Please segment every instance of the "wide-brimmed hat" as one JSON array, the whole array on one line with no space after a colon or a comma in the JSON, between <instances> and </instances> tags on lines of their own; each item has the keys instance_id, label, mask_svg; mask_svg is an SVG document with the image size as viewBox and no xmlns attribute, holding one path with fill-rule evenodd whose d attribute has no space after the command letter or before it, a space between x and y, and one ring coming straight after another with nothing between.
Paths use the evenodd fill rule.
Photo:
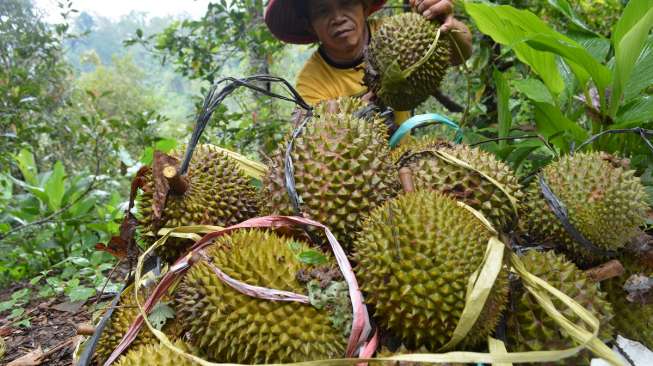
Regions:
<instances>
[{"instance_id":1,"label":"wide-brimmed hat","mask_svg":"<svg viewBox=\"0 0 653 366\"><path fill-rule=\"evenodd\" d=\"M274 36L283 42L295 44L306 44L313 43L318 41L315 35L310 32L310 25L307 19L299 13L297 2L309 1L307 0L270 0L265 12L264 19L269 29ZM370 13L377 11L383 6L386 0L373 0Z\"/></svg>"}]
</instances>

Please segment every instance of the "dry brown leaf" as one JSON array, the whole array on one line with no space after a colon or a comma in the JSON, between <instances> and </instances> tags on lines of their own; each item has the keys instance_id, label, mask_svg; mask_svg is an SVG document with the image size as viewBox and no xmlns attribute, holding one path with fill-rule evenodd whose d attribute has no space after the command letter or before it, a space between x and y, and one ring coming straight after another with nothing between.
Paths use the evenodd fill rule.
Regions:
<instances>
[{"instance_id":1,"label":"dry brown leaf","mask_svg":"<svg viewBox=\"0 0 653 366\"><path fill-rule=\"evenodd\" d=\"M43 356L43 352L40 346L38 348L7 364L7 366L33 366L41 364L41 359Z\"/></svg>"}]
</instances>

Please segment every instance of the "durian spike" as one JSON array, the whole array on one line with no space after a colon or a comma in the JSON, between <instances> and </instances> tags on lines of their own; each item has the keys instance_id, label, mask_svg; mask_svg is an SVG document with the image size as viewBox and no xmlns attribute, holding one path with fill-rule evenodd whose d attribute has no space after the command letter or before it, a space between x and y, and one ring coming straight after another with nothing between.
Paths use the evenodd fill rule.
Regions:
<instances>
[{"instance_id":1,"label":"durian spike","mask_svg":"<svg viewBox=\"0 0 653 366\"><path fill-rule=\"evenodd\" d=\"M614 259L593 268L586 270L585 272L591 280L595 282L600 282L612 278L620 276L624 273L624 268L620 261L616 259Z\"/></svg>"},{"instance_id":2,"label":"durian spike","mask_svg":"<svg viewBox=\"0 0 653 366\"><path fill-rule=\"evenodd\" d=\"M404 192L409 193L414 191L415 190L413 181L412 172L410 168L406 167L403 167L399 169L399 176Z\"/></svg>"},{"instance_id":3,"label":"durian spike","mask_svg":"<svg viewBox=\"0 0 653 366\"><path fill-rule=\"evenodd\" d=\"M170 187L170 193L176 195L183 195L188 189L188 182L186 178L181 175L177 167L170 165L166 165L163 170L163 174L167 181Z\"/></svg>"}]
</instances>

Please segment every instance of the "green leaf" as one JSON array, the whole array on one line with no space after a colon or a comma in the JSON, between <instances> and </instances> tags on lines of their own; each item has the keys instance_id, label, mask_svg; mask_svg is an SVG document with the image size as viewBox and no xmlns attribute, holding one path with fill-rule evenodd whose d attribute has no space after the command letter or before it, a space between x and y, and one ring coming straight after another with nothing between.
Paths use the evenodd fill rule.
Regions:
<instances>
[{"instance_id":1,"label":"green leaf","mask_svg":"<svg viewBox=\"0 0 653 366\"><path fill-rule=\"evenodd\" d=\"M517 80L512 81L512 85L520 92L526 95L530 99L536 102L544 103L554 105L555 103L553 97L549 91L543 83L539 79L527 78L529 79Z\"/></svg>"},{"instance_id":2,"label":"green leaf","mask_svg":"<svg viewBox=\"0 0 653 366\"><path fill-rule=\"evenodd\" d=\"M583 47L574 41L570 39L552 35L538 35L527 40L528 44L539 50L551 52L561 56L569 63L572 70L581 82L581 84L586 84L588 76L590 76L602 94L610 84L612 75L609 69L600 63Z\"/></svg>"},{"instance_id":3,"label":"green leaf","mask_svg":"<svg viewBox=\"0 0 653 366\"><path fill-rule=\"evenodd\" d=\"M158 141L155 145L154 149L162 152L167 153L171 151L176 148L177 144L177 141L173 139L163 139Z\"/></svg>"},{"instance_id":4,"label":"green leaf","mask_svg":"<svg viewBox=\"0 0 653 366\"><path fill-rule=\"evenodd\" d=\"M174 309L167 304L163 302L158 302L154 307L151 312L148 316L148 319L154 328L161 331L163 327L168 319L175 319L175 313Z\"/></svg>"},{"instance_id":5,"label":"green leaf","mask_svg":"<svg viewBox=\"0 0 653 366\"><path fill-rule=\"evenodd\" d=\"M557 10L559 11L573 23L578 29L586 32L592 34L597 35L588 25L586 25L582 19L580 19L573 9L571 5L565 0L548 0L548 3Z\"/></svg>"},{"instance_id":6,"label":"green leaf","mask_svg":"<svg viewBox=\"0 0 653 366\"><path fill-rule=\"evenodd\" d=\"M29 151L25 149L21 149L19 154L13 156L18 164L19 169L25 181L30 185L34 186L38 186L38 181L37 176L38 172L34 158L33 154Z\"/></svg>"},{"instance_id":7,"label":"green leaf","mask_svg":"<svg viewBox=\"0 0 653 366\"><path fill-rule=\"evenodd\" d=\"M615 49L615 75L612 86L612 95L610 109L610 115L614 116L618 109L622 96L624 88L631 76L634 66L640 55L645 42L653 25L653 0L634 0L628 2L620 19L615 28L612 39L613 45Z\"/></svg>"},{"instance_id":8,"label":"green leaf","mask_svg":"<svg viewBox=\"0 0 653 366\"><path fill-rule=\"evenodd\" d=\"M638 59L635 64L632 74L624 89L624 100L628 101L640 95L642 91L653 85L653 35L650 35L647 40Z\"/></svg>"},{"instance_id":9,"label":"green leaf","mask_svg":"<svg viewBox=\"0 0 653 366\"><path fill-rule=\"evenodd\" d=\"M1 302L0 303L0 313L1 313L12 308L16 303L16 301L14 300L9 300Z\"/></svg>"},{"instance_id":10,"label":"green leaf","mask_svg":"<svg viewBox=\"0 0 653 366\"><path fill-rule=\"evenodd\" d=\"M154 150L152 147L145 148L139 160L142 164L146 165L150 165L151 164L153 160Z\"/></svg>"},{"instance_id":11,"label":"green leaf","mask_svg":"<svg viewBox=\"0 0 653 366\"><path fill-rule=\"evenodd\" d=\"M13 183L17 184L19 186L29 192L45 205L48 205L49 200L48 196L43 188L36 186L31 185L23 181L17 179L11 176L9 176Z\"/></svg>"},{"instance_id":12,"label":"green leaf","mask_svg":"<svg viewBox=\"0 0 653 366\"><path fill-rule=\"evenodd\" d=\"M52 173L45 184L45 192L48 197L48 203L51 210L55 211L61 208L62 201L65 191L65 171L63 165L60 161L57 161L54 166Z\"/></svg>"},{"instance_id":13,"label":"green leaf","mask_svg":"<svg viewBox=\"0 0 653 366\"><path fill-rule=\"evenodd\" d=\"M297 258L300 262L311 265L316 265L323 264L327 262L326 256L322 253L318 251L309 249L298 254Z\"/></svg>"},{"instance_id":14,"label":"green leaf","mask_svg":"<svg viewBox=\"0 0 653 366\"><path fill-rule=\"evenodd\" d=\"M592 36L585 33L572 32L567 34L572 39L579 44L589 52L598 62L605 63L607 57L609 53L611 48L611 44L610 40L602 37L596 36Z\"/></svg>"},{"instance_id":15,"label":"green leaf","mask_svg":"<svg viewBox=\"0 0 653 366\"><path fill-rule=\"evenodd\" d=\"M21 316L25 313L25 309L21 307L16 307L11 311L9 316L6 318L11 319L17 318Z\"/></svg>"},{"instance_id":16,"label":"green leaf","mask_svg":"<svg viewBox=\"0 0 653 366\"><path fill-rule=\"evenodd\" d=\"M88 266L90 265L90 261L87 259L83 257L70 257L69 260L74 264L78 266Z\"/></svg>"},{"instance_id":17,"label":"green leaf","mask_svg":"<svg viewBox=\"0 0 653 366\"><path fill-rule=\"evenodd\" d=\"M559 108L551 104L534 102L535 110L535 119L538 132L548 139L552 139L552 143L563 151L569 151L571 142L578 144L584 142L588 137L587 131L580 127L580 126L563 115Z\"/></svg>"},{"instance_id":18,"label":"green leaf","mask_svg":"<svg viewBox=\"0 0 653 366\"><path fill-rule=\"evenodd\" d=\"M615 123L609 127L610 129L629 128L653 122L653 96L647 95L633 100L619 109Z\"/></svg>"},{"instance_id":19,"label":"green leaf","mask_svg":"<svg viewBox=\"0 0 653 366\"><path fill-rule=\"evenodd\" d=\"M90 288L82 286L75 286L70 289L67 294L71 302L84 301L95 295L96 291L94 288Z\"/></svg>"},{"instance_id":20,"label":"green leaf","mask_svg":"<svg viewBox=\"0 0 653 366\"><path fill-rule=\"evenodd\" d=\"M506 5L498 6L481 3L464 2L466 11L474 21L481 32L488 35L496 42L511 47L520 60L531 67L542 79L553 94L560 94L564 89L564 83L556 64L554 55L550 53L543 53L528 45L524 41L539 34L558 35L559 37L566 38L553 30L536 16L528 10L521 10Z\"/></svg>"},{"instance_id":21,"label":"green leaf","mask_svg":"<svg viewBox=\"0 0 653 366\"><path fill-rule=\"evenodd\" d=\"M512 122L511 113L509 106L510 89L507 81L502 73L495 69L493 72L493 77L495 82L497 93L498 129L498 137L501 138L507 137L509 134ZM507 141L499 141L499 147L503 148L507 145Z\"/></svg>"}]
</instances>

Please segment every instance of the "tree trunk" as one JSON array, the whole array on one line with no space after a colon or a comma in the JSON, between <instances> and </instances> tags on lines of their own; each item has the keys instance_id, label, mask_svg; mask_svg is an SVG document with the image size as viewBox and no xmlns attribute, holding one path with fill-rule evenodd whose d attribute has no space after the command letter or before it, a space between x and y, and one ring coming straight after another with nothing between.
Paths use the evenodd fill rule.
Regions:
<instances>
[{"instance_id":1,"label":"tree trunk","mask_svg":"<svg viewBox=\"0 0 653 366\"><path fill-rule=\"evenodd\" d=\"M257 42L252 42L248 53L249 59L250 72L253 74L269 74L269 62L265 47ZM249 3L250 7L248 10L252 16L253 28L265 27L264 20L264 7L263 0L254 0ZM264 82L260 86L265 88L269 92L271 88L270 82Z\"/></svg>"}]
</instances>

